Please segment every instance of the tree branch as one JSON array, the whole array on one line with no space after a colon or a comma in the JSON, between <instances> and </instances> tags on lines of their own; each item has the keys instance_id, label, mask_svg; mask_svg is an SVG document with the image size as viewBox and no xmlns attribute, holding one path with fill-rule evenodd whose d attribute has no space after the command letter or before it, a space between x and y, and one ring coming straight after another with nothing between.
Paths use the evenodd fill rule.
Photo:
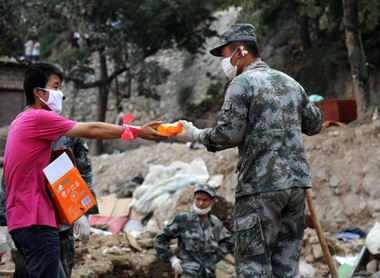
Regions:
<instances>
[{"instance_id":1,"label":"tree branch","mask_svg":"<svg viewBox=\"0 0 380 278\"><path fill-rule=\"evenodd\" d=\"M105 79L100 79L93 82L88 83L84 83L83 80L83 79L72 77L70 77L70 76L74 71L70 73L70 75L65 77L66 80L71 81L79 85L79 88L84 89L92 88L100 86L102 84L110 84L113 80L113 79L127 70L127 68L125 67L123 67L116 70L109 76Z\"/></svg>"}]
</instances>

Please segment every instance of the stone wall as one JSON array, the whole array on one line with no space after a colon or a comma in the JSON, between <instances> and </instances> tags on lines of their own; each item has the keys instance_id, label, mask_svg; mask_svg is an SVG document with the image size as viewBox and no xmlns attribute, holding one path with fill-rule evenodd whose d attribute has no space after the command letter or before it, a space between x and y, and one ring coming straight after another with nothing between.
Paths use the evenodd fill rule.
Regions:
<instances>
[{"instance_id":1,"label":"stone wall","mask_svg":"<svg viewBox=\"0 0 380 278\"><path fill-rule=\"evenodd\" d=\"M5 61L0 61L0 90L12 90L23 91L23 85L24 75L26 67L25 65L21 65L15 62Z\"/></svg>"}]
</instances>

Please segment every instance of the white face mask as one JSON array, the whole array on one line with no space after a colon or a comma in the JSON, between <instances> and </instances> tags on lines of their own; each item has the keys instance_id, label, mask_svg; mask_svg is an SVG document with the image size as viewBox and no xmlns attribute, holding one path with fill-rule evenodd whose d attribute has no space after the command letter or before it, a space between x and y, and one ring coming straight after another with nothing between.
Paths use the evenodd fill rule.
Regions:
<instances>
[{"instance_id":1,"label":"white face mask","mask_svg":"<svg viewBox=\"0 0 380 278\"><path fill-rule=\"evenodd\" d=\"M62 108L63 93L59 90L55 90L43 88L38 87L39 89L50 92L49 93L49 97L47 101L46 102L41 98L39 99L43 102L55 113L59 114L61 112Z\"/></svg>"},{"instance_id":2,"label":"white face mask","mask_svg":"<svg viewBox=\"0 0 380 278\"><path fill-rule=\"evenodd\" d=\"M208 211L209 213L212 207L212 204L208 207L204 209L202 209L198 208L195 204L195 202L193 202L191 209L191 211L193 211L199 215L204 215L208 213Z\"/></svg>"},{"instance_id":3,"label":"white face mask","mask_svg":"<svg viewBox=\"0 0 380 278\"><path fill-rule=\"evenodd\" d=\"M228 78L232 79L236 77L237 71L237 65L238 65L241 59L241 57L238 61L236 65L236 66L232 66L231 61L232 56L234 55L237 50L237 48L232 54L230 57L226 58L225 58L221 61L221 65L224 72ZM243 57L249 52L244 50L244 46L241 45L240 48L242 51L242 55Z\"/></svg>"}]
</instances>

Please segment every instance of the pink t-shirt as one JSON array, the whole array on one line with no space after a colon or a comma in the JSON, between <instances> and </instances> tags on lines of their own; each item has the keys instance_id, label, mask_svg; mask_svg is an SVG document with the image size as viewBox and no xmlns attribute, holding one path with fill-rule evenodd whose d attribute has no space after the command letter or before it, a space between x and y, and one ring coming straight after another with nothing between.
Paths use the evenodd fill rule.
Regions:
<instances>
[{"instance_id":1,"label":"pink t-shirt","mask_svg":"<svg viewBox=\"0 0 380 278\"><path fill-rule=\"evenodd\" d=\"M76 125L77 122L65 119L50 111L39 109L30 109L20 113L12 123L9 130L4 157L4 175L6 183L6 212L8 227L9 231L20 228L24 228L33 225L45 225L59 228L56 220L52 203L48 196L46 188L46 181L43 170L49 163L51 153L52 143L69 130Z\"/></svg>"}]
</instances>

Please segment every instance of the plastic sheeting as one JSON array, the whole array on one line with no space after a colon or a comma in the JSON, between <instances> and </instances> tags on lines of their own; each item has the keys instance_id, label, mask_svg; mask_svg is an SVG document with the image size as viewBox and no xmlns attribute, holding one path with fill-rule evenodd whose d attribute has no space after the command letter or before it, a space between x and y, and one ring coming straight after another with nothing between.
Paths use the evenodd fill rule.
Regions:
<instances>
[{"instance_id":1,"label":"plastic sheeting","mask_svg":"<svg viewBox=\"0 0 380 278\"><path fill-rule=\"evenodd\" d=\"M202 158L195 158L190 164L178 161L172 163L166 167L162 165L152 165L149 170L149 172L141 186L134 191L133 196L134 200L131 206L135 207L136 211L137 212L143 215L147 215L151 212L169 202L175 198L180 189L192 184L203 183L207 181L210 177L205 163Z\"/></svg>"}]
</instances>

